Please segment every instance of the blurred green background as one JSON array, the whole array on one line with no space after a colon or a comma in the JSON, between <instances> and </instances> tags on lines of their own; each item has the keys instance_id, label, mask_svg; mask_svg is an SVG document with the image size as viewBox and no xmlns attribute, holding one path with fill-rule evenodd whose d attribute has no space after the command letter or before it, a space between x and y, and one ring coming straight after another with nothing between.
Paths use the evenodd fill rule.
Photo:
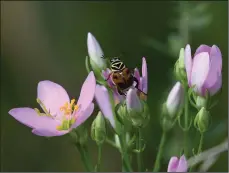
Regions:
<instances>
[{"instance_id":1,"label":"blurred green background","mask_svg":"<svg viewBox=\"0 0 229 173\"><path fill-rule=\"evenodd\" d=\"M212 111L212 121L209 131L205 134L204 149L210 148L218 144L228 136L228 99L228 24L227 1L198 2L152 2L148 1L110 2L106 1L102 2L83 1L53 2L12 2L1 1L1 171L84 171L78 151L69 141L69 136L56 137L49 139L32 135L31 129L19 123L8 114L9 109L17 107L38 107L36 100L38 82L42 80L50 80L62 85L70 95L78 97L81 86L87 74L84 63L87 53L86 40L88 31L92 33L100 43L107 57L123 54L123 61L130 67L141 67L141 59L143 55L147 58L149 78L149 105L151 109L151 119L149 125L144 130L144 137L147 142L147 146L143 154L144 164L149 170L153 167L161 135L159 119L160 104L165 100L169 90L175 82L172 76L173 66L179 54L179 49L190 42L193 52L201 44L218 45L222 52L223 58L223 90L219 103ZM170 133L163 158L161 171L166 171L169 158L173 155L179 155L183 137L181 130L176 126ZM102 171L121 171L121 164L119 152L105 143L102 155ZM210 171L228 171L228 163L227 153L223 153ZM199 134L193 128L190 134L190 146L197 147L199 140ZM94 162L96 164L97 148L94 142L90 140L88 146ZM87 122L89 126L93 117Z\"/></svg>"}]
</instances>

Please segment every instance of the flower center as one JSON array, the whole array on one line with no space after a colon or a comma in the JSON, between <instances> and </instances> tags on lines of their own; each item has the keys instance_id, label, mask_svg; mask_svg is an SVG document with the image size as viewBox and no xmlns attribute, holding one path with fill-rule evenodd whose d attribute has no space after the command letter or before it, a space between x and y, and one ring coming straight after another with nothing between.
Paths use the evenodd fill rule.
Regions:
<instances>
[{"instance_id":1,"label":"flower center","mask_svg":"<svg viewBox=\"0 0 229 173\"><path fill-rule=\"evenodd\" d=\"M68 130L71 126L71 125L75 123L76 119L76 117L71 115L73 115L74 111L75 112L79 110L79 105L76 105L75 103L75 99L72 99L70 103L70 105L67 101L61 108L60 106L60 111L64 113L64 117L62 121L61 125L57 126L56 129L59 130Z\"/></svg>"},{"instance_id":2,"label":"flower center","mask_svg":"<svg viewBox=\"0 0 229 173\"><path fill-rule=\"evenodd\" d=\"M73 112L78 110L79 108L79 106L75 104L75 99L72 99L70 103L70 105L67 101L60 109L60 111L64 113L64 115L68 116L72 115Z\"/></svg>"}]
</instances>

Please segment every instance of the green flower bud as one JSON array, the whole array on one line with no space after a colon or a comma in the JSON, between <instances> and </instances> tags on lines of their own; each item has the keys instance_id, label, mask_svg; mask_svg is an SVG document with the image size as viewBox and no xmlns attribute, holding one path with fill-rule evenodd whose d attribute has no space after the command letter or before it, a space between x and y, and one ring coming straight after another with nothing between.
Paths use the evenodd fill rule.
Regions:
<instances>
[{"instance_id":1,"label":"green flower bud","mask_svg":"<svg viewBox=\"0 0 229 173\"><path fill-rule=\"evenodd\" d=\"M184 57L184 48L181 48L180 51L179 58L175 64L174 69L175 75L177 79L178 80L183 84L187 84L187 77L185 68Z\"/></svg>"},{"instance_id":2,"label":"green flower bud","mask_svg":"<svg viewBox=\"0 0 229 173\"><path fill-rule=\"evenodd\" d=\"M103 143L105 141L106 137L106 133L105 120L101 112L99 112L92 124L91 129L91 136L94 141L99 145Z\"/></svg>"},{"instance_id":3,"label":"green flower bud","mask_svg":"<svg viewBox=\"0 0 229 173\"><path fill-rule=\"evenodd\" d=\"M199 96L197 96L196 101L196 105L199 109L203 107L207 107L207 99L203 97Z\"/></svg>"},{"instance_id":4,"label":"green flower bud","mask_svg":"<svg viewBox=\"0 0 229 173\"><path fill-rule=\"evenodd\" d=\"M194 126L202 133L206 131L207 131L207 130L209 126L209 117L210 119L209 115L210 116L209 112L204 108L206 107L202 107L198 113L197 114L194 121Z\"/></svg>"},{"instance_id":5,"label":"green flower bud","mask_svg":"<svg viewBox=\"0 0 229 173\"><path fill-rule=\"evenodd\" d=\"M123 123L124 131L130 131L132 127L131 120L129 116L128 117L128 113L127 109L126 104L119 103L121 104L116 105L116 108L114 109L118 110L116 112L117 118L121 123L122 125Z\"/></svg>"},{"instance_id":6,"label":"green flower bud","mask_svg":"<svg viewBox=\"0 0 229 173\"><path fill-rule=\"evenodd\" d=\"M167 132L168 131L172 129L175 123L175 120L173 120L169 117L165 115L164 115L161 120L161 124L163 131Z\"/></svg>"},{"instance_id":7,"label":"green flower bud","mask_svg":"<svg viewBox=\"0 0 229 173\"><path fill-rule=\"evenodd\" d=\"M83 146L84 145L87 143L88 137L88 132L84 125L81 125L71 131L70 133L70 137L71 136L74 143L78 143Z\"/></svg>"}]
</instances>

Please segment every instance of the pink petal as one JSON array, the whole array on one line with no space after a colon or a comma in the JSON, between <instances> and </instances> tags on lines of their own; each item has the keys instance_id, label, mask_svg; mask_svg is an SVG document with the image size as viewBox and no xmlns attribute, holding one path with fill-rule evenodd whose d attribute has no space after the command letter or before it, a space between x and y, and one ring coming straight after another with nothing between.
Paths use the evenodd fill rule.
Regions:
<instances>
[{"instance_id":1,"label":"pink petal","mask_svg":"<svg viewBox=\"0 0 229 173\"><path fill-rule=\"evenodd\" d=\"M169 162L167 172L176 172L179 162L179 159L176 157L171 157L170 161Z\"/></svg>"},{"instance_id":2,"label":"pink petal","mask_svg":"<svg viewBox=\"0 0 229 173\"><path fill-rule=\"evenodd\" d=\"M219 75L218 73L216 81L213 83L215 84L209 85L206 83L205 82L204 88L208 90L210 93L210 95L214 95L215 94L221 89L222 85L222 75Z\"/></svg>"},{"instance_id":3,"label":"pink petal","mask_svg":"<svg viewBox=\"0 0 229 173\"><path fill-rule=\"evenodd\" d=\"M99 106L101 111L105 117L106 118L108 119L113 127L114 129L115 127L115 121L113 115L114 117L112 110L112 106L110 102L110 99L108 91L106 88L106 87L100 85L96 85L96 89L95 98Z\"/></svg>"},{"instance_id":4,"label":"pink petal","mask_svg":"<svg viewBox=\"0 0 229 173\"><path fill-rule=\"evenodd\" d=\"M215 45L213 45L211 49L210 56L210 61L213 63L211 64L215 66L213 67L214 66L210 67L216 69L219 69L217 70L221 72L222 68L222 55L220 49Z\"/></svg>"},{"instance_id":5,"label":"pink petal","mask_svg":"<svg viewBox=\"0 0 229 173\"><path fill-rule=\"evenodd\" d=\"M69 130L65 130L59 131L50 127L46 128L41 128L33 129L32 132L33 133L36 135L41 136L51 137L54 136L61 136L66 134L70 131Z\"/></svg>"},{"instance_id":6,"label":"pink petal","mask_svg":"<svg viewBox=\"0 0 229 173\"><path fill-rule=\"evenodd\" d=\"M148 91L148 80L147 65L146 60L143 56L142 61L142 91L145 93L149 92Z\"/></svg>"},{"instance_id":7,"label":"pink petal","mask_svg":"<svg viewBox=\"0 0 229 173\"><path fill-rule=\"evenodd\" d=\"M205 52L201 53L200 53L195 56L193 62L193 66L191 76L191 86L194 86L195 84L195 89L198 94L202 95L206 92L203 90L203 86L206 79L208 75L209 71L209 54Z\"/></svg>"},{"instance_id":8,"label":"pink petal","mask_svg":"<svg viewBox=\"0 0 229 173\"><path fill-rule=\"evenodd\" d=\"M140 80L140 74L138 69L136 67L134 70L134 76L139 82Z\"/></svg>"},{"instance_id":9,"label":"pink petal","mask_svg":"<svg viewBox=\"0 0 229 173\"><path fill-rule=\"evenodd\" d=\"M92 115L94 109L94 105L92 102L84 111L80 111L78 115L76 115L77 119L76 117L76 121L72 126L72 128L75 128L82 124Z\"/></svg>"},{"instance_id":10,"label":"pink petal","mask_svg":"<svg viewBox=\"0 0 229 173\"><path fill-rule=\"evenodd\" d=\"M205 86L204 87L209 90L211 95L215 94L221 87L222 83L221 79L222 61L222 56L220 51L218 47L214 45L211 50L210 55L210 69L208 75L208 76L205 82Z\"/></svg>"},{"instance_id":11,"label":"pink petal","mask_svg":"<svg viewBox=\"0 0 229 173\"><path fill-rule=\"evenodd\" d=\"M204 45L200 45L197 49L194 55L195 56L200 53L205 52L209 53L210 55L211 47L203 44Z\"/></svg>"},{"instance_id":12,"label":"pink petal","mask_svg":"<svg viewBox=\"0 0 229 173\"><path fill-rule=\"evenodd\" d=\"M52 118L47 116L39 116L35 110L34 109L25 107L26 108L15 108L10 110L9 113L12 116L17 120L23 124L31 128L49 128L47 127L55 128L59 123L59 122Z\"/></svg>"},{"instance_id":13,"label":"pink petal","mask_svg":"<svg viewBox=\"0 0 229 173\"><path fill-rule=\"evenodd\" d=\"M60 85L50 81L46 80L47 81L42 81L38 83L37 94L37 96L45 106L48 111L50 111L50 114L53 115L61 116L62 114L60 110L60 106L61 107L67 102L70 100L68 95L65 89L61 86Z\"/></svg>"},{"instance_id":14,"label":"pink petal","mask_svg":"<svg viewBox=\"0 0 229 173\"><path fill-rule=\"evenodd\" d=\"M77 104L80 105L82 110L84 110L90 105L94 98L96 84L96 80L93 72L90 72L83 85L81 89L81 91L79 99Z\"/></svg>"},{"instance_id":15,"label":"pink petal","mask_svg":"<svg viewBox=\"0 0 229 173\"><path fill-rule=\"evenodd\" d=\"M189 85L190 85L191 76L192 64L193 62L192 61L191 52L191 48L189 44L187 44L185 48L185 57L184 55L185 59L184 57L185 63L185 67L187 75L187 77Z\"/></svg>"},{"instance_id":16,"label":"pink petal","mask_svg":"<svg viewBox=\"0 0 229 173\"><path fill-rule=\"evenodd\" d=\"M138 89L142 91L143 91L143 78L141 76L140 79Z\"/></svg>"},{"instance_id":17,"label":"pink petal","mask_svg":"<svg viewBox=\"0 0 229 173\"><path fill-rule=\"evenodd\" d=\"M115 86L114 85L111 79L111 76L109 76L111 72L111 70L109 69L105 69L107 70L103 70L102 73L102 74L104 78L104 80L107 80L109 86L111 87ZM109 78L109 79L108 80L108 78Z\"/></svg>"},{"instance_id":18,"label":"pink petal","mask_svg":"<svg viewBox=\"0 0 229 173\"><path fill-rule=\"evenodd\" d=\"M184 155L182 157L181 155L179 162L176 172L187 172L188 168L188 164L186 159Z\"/></svg>"},{"instance_id":19,"label":"pink petal","mask_svg":"<svg viewBox=\"0 0 229 173\"><path fill-rule=\"evenodd\" d=\"M137 111L141 111L142 110L142 106L138 96L136 92L136 89L132 89L132 88L128 90L126 98L127 109L129 110L133 109Z\"/></svg>"}]
</instances>

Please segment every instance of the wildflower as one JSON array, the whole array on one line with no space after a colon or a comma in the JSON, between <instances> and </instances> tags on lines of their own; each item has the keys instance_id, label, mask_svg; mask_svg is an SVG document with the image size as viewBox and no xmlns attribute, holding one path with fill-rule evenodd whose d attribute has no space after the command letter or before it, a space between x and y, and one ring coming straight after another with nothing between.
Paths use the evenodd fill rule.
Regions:
<instances>
[{"instance_id":1,"label":"wildflower","mask_svg":"<svg viewBox=\"0 0 229 173\"><path fill-rule=\"evenodd\" d=\"M191 50L190 45L187 45L185 49L185 65L187 74L188 82L188 83L190 87L194 86L194 90L197 94L201 96L205 96L207 90L211 96L218 92L222 85L222 77L221 73L222 69L222 56L219 48L215 45L211 47L204 45L199 46L194 55L194 57L192 60L191 54Z\"/></svg>"},{"instance_id":2,"label":"wildflower","mask_svg":"<svg viewBox=\"0 0 229 173\"><path fill-rule=\"evenodd\" d=\"M148 123L149 118L149 114L148 107L146 103L146 102L140 100L137 94L137 93L136 89L132 89L132 88L128 90L126 100L126 104L127 110L129 117L131 120L134 126L140 127L146 125L146 123Z\"/></svg>"},{"instance_id":3,"label":"wildflower","mask_svg":"<svg viewBox=\"0 0 229 173\"><path fill-rule=\"evenodd\" d=\"M93 69L94 70L98 68L102 70L107 68L107 63L103 56L104 56L104 54L98 42L94 36L89 32L88 35L87 40L87 44L88 52L91 62L90 60L91 64L91 65Z\"/></svg>"},{"instance_id":4,"label":"wildflower","mask_svg":"<svg viewBox=\"0 0 229 173\"><path fill-rule=\"evenodd\" d=\"M69 132L83 123L92 113L94 109L94 105L92 101L94 97L95 89L96 84L95 79L93 72L91 72L86 79L82 87L79 99L76 105L75 103L75 99L70 100L68 95L65 89L61 86L53 82L47 80L39 82L37 90L38 94L38 102L45 113L40 113L38 109L34 109L26 107L20 108L15 108L10 110L9 113L12 116L17 120L23 124L33 129L32 132L33 133L40 136L60 136L65 134Z\"/></svg>"},{"instance_id":5,"label":"wildflower","mask_svg":"<svg viewBox=\"0 0 229 173\"><path fill-rule=\"evenodd\" d=\"M181 159L179 159L176 157L171 157L171 159L170 159L167 172L187 172L188 166L187 161L184 155L179 158Z\"/></svg>"},{"instance_id":6,"label":"wildflower","mask_svg":"<svg viewBox=\"0 0 229 173\"><path fill-rule=\"evenodd\" d=\"M172 118L175 116L183 104L184 96L184 90L180 82L177 82L172 89L169 94L166 102L166 107L168 115Z\"/></svg>"}]
</instances>

